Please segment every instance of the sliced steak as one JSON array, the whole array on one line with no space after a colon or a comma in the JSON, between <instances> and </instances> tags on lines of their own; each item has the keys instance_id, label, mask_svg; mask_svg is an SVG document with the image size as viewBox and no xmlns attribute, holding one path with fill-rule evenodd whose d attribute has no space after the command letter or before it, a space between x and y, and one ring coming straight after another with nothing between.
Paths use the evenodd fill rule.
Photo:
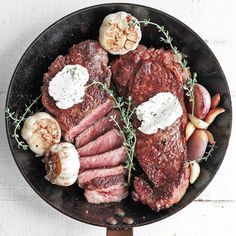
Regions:
<instances>
[{"instance_id":1,"label":"sliced steak","mask_svg":"<svg viewBox=\"0 0 236 236\"><path fill-rule=\"evenodd\" d=\"M123 166L121 164L120 166L109 168L96 169L90 170L85 171L81 173L79 173L78 178L78 182L79 186L83 188L88 182L95 178L99 177L103 177L117 175L126 173L125 172L125 170Z\"/></svg>"},{"instance_id":2,"label":"sliced steak","mask_svg":"<svg viewBox=\"0 0 236 236\"><path fill-rule=\"evenodd\" d=\"M112 129L103 135L99 137L95 140L78 149L77 148L80 157L89 156L100 154L117 148L121 146L122 145L124 141L123 137L117 129Z\"/></svg>"},{"instance_id":3,"label":"sliced steak","mask_svg":"<svg viewBox=\"0 0 236 236\"><path fill-rule=\"evenodd\" d=\"M125 185L125 178L124 174L118 174L120 175L115 175L103 177L98 177L93 179L86 184L85 188L91 190L97 190L109 187L113 185L121 184Z\"/></svg>"},{"instance_id":4,"label":"sliced steak","mask_svg":"<svg viewBox=\"0 0 236 236\"><path fill-rule=\"evenodd\" d=\"M85 130L93 124L99 119L104 116L112 109L114 105L112 100L108 99L106 101L97 107L92 110L91 111L91 112L80 121L79 125L77 125L70 129L64 136L64 137L66 140L67 141L73 141L76 136Z\"/></svg>"},{"instance_id":5,"label":"sliced steak","mask_svg":"<svg viewBox=\"0 0 236 236\"><path fill-rule=\"evenodd\" d=\"M85 189L85 193L84 194L88 202L96 204L114 202L119 202L123 199L127 197L128 193L127 188L122 184L116 184L118 185L113 185L109 187L100 189L93 190Z\"/></svg>"},{"instance_id":6,"label":"sliced steak","mask_svg":"<svg viewBox=\"0 0 236 236\"><path fill-rule=\"evenodd\" d=\"M108 131L113 127L115 126L115 124L111 117L114 117L119 124L120 122L120 113L116 110L113 109L106 117L103 117L95 122L95 123L81 133L76 137L76 141L75 146L78 148L83 146L94 140L100 136L104 134Z\"/></svg>"},{"instance_id":7,"label":"sliced steak","mask_svg":"<svg viewBox=\"0 0 236 236\"><path fill-rule=\"evenodd\" d=\"M111 72L109 67L107 66L108 60L107 52L103 49L97 41L87 40L73 46L69 49L69 53L65 56L58 56L52 64L48 67L48 72L44 74L42 90L42 102L49 112L53 114L59 123L62 129L65 140L69 142L73 142L76 136L90 126L96 121L110 112L113 107L113 101L102 88L96 85L89 86L84 97L83 102L76 104L72 107L67 109L59 109L56 104L53 98L49 95L48 90L49 83L53 77L67 65L79 64L87 68L89 73L90 78L87 85L91 83L95 80L110 85Z\"/></svg>"},{"instance_id":8,"label":"sliced steak","mask_svg":"<svg viewBox=\"0 0 236 236\"><path fill-rule=\"evenodd\" d=\"M126 150L124 147L120 147L120 148L107 152L100 154L92 156L82 157L80 159L80 167L82 171L89 169L99 168L106 167L111 167L116 166L124 162L126 157Z\"/></svg>"},{"instance_id":9,"label":"sliced steak","mask_svg":"<svg viewBox=\"0 0 236 236\"><path fill-rule=\"evenodd\" d=\"M183 110L183 115L179 118L170 126L162 130L160 128L155 134L147 135L138 130L136 133L137 138L136 151L136 157L146 176L145 179L141 177L136 177L134 184L134 190L133 195L136 200L140 200L142 203L147 204L153 209L157 210L167 208L179 201L184 194L188 186L189 173L186 169L187 153L186 143L184 133L187 120L187 114L184 102L184 94L183 85L186 79L186 75L181 66L177 61L175 56L172 51L166 51L163 49L148 49L140 45L137 49L129 53L114 60L112 64L112 70L113 78L120 94L126 97L131 96L132 100L134 106L138 106L156 94L162 92L169 92L173 94L178 98ZM140 126L140 122L133 116L133 124L136 129Z\"/></svg>"}]
</instances>

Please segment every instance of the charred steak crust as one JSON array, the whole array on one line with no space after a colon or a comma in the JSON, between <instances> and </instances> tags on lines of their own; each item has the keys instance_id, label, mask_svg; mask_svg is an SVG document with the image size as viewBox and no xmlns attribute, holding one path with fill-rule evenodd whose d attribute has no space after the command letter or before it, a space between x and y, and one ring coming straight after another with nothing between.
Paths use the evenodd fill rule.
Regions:
<instances>
[{"instance_id":1,"label":"charred steak crust","mask_svg":"<svg viewBox=\"0 0 236 236\"><path fill-rule=\"evenodd\" d=\"M183 115L176 120L174 124L162 130L159 129L156 134L147 135L137 130L137 134L136 157L145 174L149 181L141 177L136 177L134 183L134 189L133 196L135 200L139 200L144 204L148 204L151 208L158 211L171 206L180 200L184 194L189 184L189 169L186 163L187 155L186 140L185 142L184 131L187 120L187 114L184 102L184 97L183 84L186 79L186 75L182 69L181 65L176 60L174 54L170 51L166 51L163 49L148 49L143 46L139 46L136 50L114 60L111 67L113 78L120 94L126 97L131 95L134 107L146 101L151 97L160 92L170 92L178 97L183 109ZM134 117L132 122L136 129L140 124L138 120Z\"/></svg>"},{"instance_id":2,"label":"charred steak crust","mask_svg":"<svg viewBox=\"0 0 236 236\"><path fill-rule=\"evenodd\" d=\"M72 142L76 136L87 128L100 118L107 114L113 107L113 101L106 93L106 92L94 84L88 88L82 103L77 104L70 108L64 110L60 109L56 106L55 102L48 92L48 88L50 80L67 65L79 64L87 68L89 73L90 78L88 84L95 80L104 83L110 84L111 72L109 67L107 66L108 60L107 52L103 49L97 41L87 40L75 45L74 45L69 49L69 53L65 56L58 56L52 64L48 67L48 72L44 74L42 90L42 102L48 111L53 114L58 121L62 129L64 137L67 141ZM107 104L99 110L98 108L105 103ZM92 114L92 121L89 121L90 114ZM98 114L92 112L98 109ZM82 122L85 117L89 117L83 122Z\"/></svg>"},{"instance_id":3,"label":"charred steak crust","mask_svg":"<svg viewBox=\"0 0 236 236\"><path fill-rule=\"evenodd\" d=\"M114 185L122 184L125 185L125 179L124 174L120 174L118 175L108 176L99 178L95 178L88 182L85 187L87 189L93 190L98 189L106 188L111 186Z\"/></svg>"}]
</instances>

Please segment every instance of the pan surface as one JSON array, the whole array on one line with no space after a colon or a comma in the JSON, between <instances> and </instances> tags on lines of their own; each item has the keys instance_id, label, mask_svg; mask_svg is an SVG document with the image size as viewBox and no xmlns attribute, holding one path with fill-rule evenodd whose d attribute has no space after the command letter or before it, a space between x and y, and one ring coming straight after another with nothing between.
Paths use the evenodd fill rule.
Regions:
<instances>
[{"instance_id":1,"label":"pan surface","mask_svg":"<svg viewBox=\"0 0 236 236\"><path fill-rule=\"evenodd\" d=\"M198 72L198 81L207 88L212 95L218 92L222 94L222 100L220 106L226 109L226 112L221 115L211 126L210 130L214 133L218 147L208 161L201 164L201 174L197 181L190 187L182 200L177 204L169 209L164 210L158 213L153 211L148 207L132 201L130 196L122 202L118 203L96 205L90 204L85 200L82 190L78 188L76 184L70 187L64 188L57 186L51 184L44 179L45 173L44 165L39 157L37 159L31 151L27 151L19 150L15 141L11 136L13 132L13 126L11 121L6 119L6 126L10 148L17 165L24 177L33 189L49 204L61 212L77 220L99 226L122 229L152 223L163 219L177 212L194 200L206 187L214 177L223 160L227 148L231 130L232 116L232 111L230 93L224 74L219 64L211 51L201 38L188 27L181 22L167 14L152 8L133 4L115 3L94 6L77 11L61 19L55 23L38 36L35 41L31 44L21 59L17 66L10 83L6 103L6 107L18 114L22 114L25 108L25 104L29 104L32 100L40 94L40 87L42 83L42 78L51 62L60 54L66 54L68 50L72 45L80 42L86 39L97 39L99 28L104 17L108 14L119 11L126 11L130 13L140 20L149 19L154 22L164 25L174 39L174 43L182 53L188 55L188 61L192 71ZM134 224L129 226L125 225L119 220L117 226L110 226L104 221L107 217L113 215L115 207L120 207L124 209L127 216L133 217L135 221ZM165 46L160 41L158 32L154 27L148 26L142 28L143 36L141 43L147 46L153 46L157 48Z\"/></svg>"}]
</instances>

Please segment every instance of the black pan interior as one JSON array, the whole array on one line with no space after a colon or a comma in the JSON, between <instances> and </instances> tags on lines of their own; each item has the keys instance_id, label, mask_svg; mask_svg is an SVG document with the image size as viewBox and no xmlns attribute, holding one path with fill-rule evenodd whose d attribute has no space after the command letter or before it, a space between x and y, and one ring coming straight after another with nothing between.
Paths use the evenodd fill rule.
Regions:
<instances>
[{"instance_id":1,"label":"black pan interior","mask_svg":"<svg viewBox=\"0 0 236 236\"><path fill-rule=\"evenodd\" d=\"M15 141L11 136L13 132L13 127L11 121L6 120L6 125L9 142L13 156L21 172L27 181L36 192L47 202L52 206L63 213L77 220L96 225L101 226L117 228L124 228L143 225L164 219L178 211L194 200L205 188L213 178L222 162L227 148L231 129L232 112L230 95L228 86L225 77L221 68L215 57L208 47L200 37L184 24L176 19L158 10L143 6L128 4L114 4L107 4L95 6L77 11L59 20L47 29L32 43L23 56L18 64L10 84L6 104L10 109L20 115L24 110L25 104L29 104L31 100L40 94L40 87L42 83L42 78L51 62L60 54L66 54L68 49L74 44L78 43L86 39L98 39L98 31L104 17L108 14L119 11L127 11L141 20L146 18L165 26L168 30L174 39L174 43L178 49L188 56L188 60L192 70L198 72L198 79L200 83L207 87L212 96L219 91L222 95L222 101L220 106L225 108L227 111L217 119L211 127L216 139L218 147L208 162L202 163L201 174L199 178L194 185L190 186L184 198L177 204L169 209L156 213L140 203L134 203L130 197L120 203L97 205L87 203L83 195L83 191L75 185L65 188L52 185L44 179L45 172L43 163L40 158L35 158L32 152L19 150ZM134 225L129 226L125 225L119 220L117 226L110 226L105 223L106 217L113 215L114 209L118 206L125 210L127 216L133 217L135 221ZM159 39L160 35L154 27L149 26L147 27L142 27L143 36L142 43L147 46L152 46L157 48L165 46Z\"/></svg>"}]
</instances>

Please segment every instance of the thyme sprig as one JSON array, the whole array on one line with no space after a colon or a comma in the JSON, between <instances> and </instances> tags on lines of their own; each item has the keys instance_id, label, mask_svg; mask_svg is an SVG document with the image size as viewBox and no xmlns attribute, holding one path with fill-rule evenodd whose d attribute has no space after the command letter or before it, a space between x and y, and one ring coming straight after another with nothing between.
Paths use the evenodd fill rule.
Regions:
<instances>
[{"instance_id":1,"label":"thyme sprig","mask_svg":"<svg viewBox=\"0 0 236 236\"><path fill-rule=\"evenodd\" d=\"M129 186L131 181L132 171L135 170L134 164L134 160L136 141L136 135L134 127L133 127L131 122L131 118L135 111L136 110L131 108L132 101L132 97L129 96L127 100L126 101L123 97L115 96L114 92L107 87L107 85L97 81L93 81L92 85L96 84L97 85L101 86L103 90L105 90L115 102L115 104L114 108L118 109L120 111L121 115L121 119L123 123L124 124L120 125L115 116L111 116L111 118L120 131L124 139L124 143L123 144L125 147L127 151L127 156L125 164L125 168L127 168L128 172L127 182L127 186Z\"/></svg>"},{"instance_id":2,"label":"thyme sprig","mask_svg":"<svg viewBox=\"0 0 236 236\"><path fill-rule=\"evenodd\" d=\"M186 81L183 87L186 91L186 94L189 98L190 103L191 101L192 107L192 112L191 110L192 115L194 115L195 103L194 87L197 82L196 76L197 78L197 74L198 73L194 72L192 78L191 77L187 77Z\"/></svg>"},{"instance_id":3,"label":"thyme sprig","mask_svg":"<svg viewBox=\"0 0 236 236\"><path fill-rule=\"evenodd\" d=\"M208 158L212 156L213 154L213 153L217 147L215 144L217 144L216 143L212 144L209 144L207 147L208 151L207 149L203 157L200 158L196 160L192 160L188 161L188 164L190 164L196 161L197 162L199 163L203 161L208 161Z\"/></svg>"},{"instance_id":4,"label":"thyme sprig","mask_svg":"<svg viewBox=\"0 0 236 236\"><path fill-rule=\"evenodd\" d=\"M184 58L183 57L181 51L180 53L176 46L173 45L173 39L174 38L170 37L169 33L165 28L164 26L161 26L158 24L150 21L150 19L144 19L143 21L135 22L138 24L144 24L144 26L150 25L154 26L159 30L157 31L162 33L164 37L160 37L160 40L165 43L168 44L174 53L178 61L181 65L184 71L187 76L187 78L183 88L187 91L186 94L189 98L190 103L191 101L192 107L192 115L194 115L194 107L195 101L194 90L194 86L197 82L197 73L193 73L193 75L191 78L189 70L190 68L188 65L188 61Z\"/></svg>"},{"instance_id":5,"label":"thyme sprig","mask_svg":"<svg viewBox=\"0 0 236 236\"><path fill-rule=\"evenodd\" d=\"M215 143L213 144L209 144L207 148L208 149L205 153L203 157L198 160L199 162L202 161L207 161L210 156L211 158L212 154L217 147L215 144L217 144Z\"/></svg>"},{"instance_id":6,"label":"thyme sprig","mask_svg":"<svg viewBox=\"0 0 236 236\"><path fill-rule=\"evenodd\" d=\"M12 136L16 141L19 149L22 148L23 150L27 150L28 149L28 145L24 141L20 140L19 133L19 131L21 127L22 122L26 119L28 115L32 115L33 113L33 111L31 109L37 102L40 99L41 95L37 97L36 97L29 106L25 105L26 108L25 109L24 113L20 116L19 117L14 113L16 112L10 112L10 110L8 107L5 109L6 117L7 119L11 119L14 126L14 131Z\"/></svg>"}]
</instances>

